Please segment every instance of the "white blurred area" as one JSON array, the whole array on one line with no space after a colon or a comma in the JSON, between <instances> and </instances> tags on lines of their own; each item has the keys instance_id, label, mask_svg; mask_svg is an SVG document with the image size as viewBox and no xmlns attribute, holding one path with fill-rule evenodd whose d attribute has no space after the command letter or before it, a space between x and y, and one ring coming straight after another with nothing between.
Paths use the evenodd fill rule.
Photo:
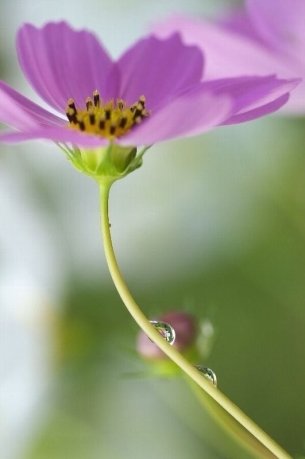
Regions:
<instances>
[{"instance_id":1,"label":"white blurred area","mask_svg":"<svg viewBox=\"0 0 305 459\"><path fill-rule=\"evenodd\" d=\"M47 392L52 378L51 351L52 322L60 305L70 271L91 281L110 282L103 254L99 228L98 190L95 183L72 168L63 155L55 146L41 142L33 142L22 146L0 147L0 376L0 459L19 459L39 420L39 411L44 409L44 396ZM236 137L236 128L227 128L194 140L185 140L153 147L146 155L143 167L124 180L114 185L110 205L110 212L115 249L127 281L134 278L139 282L152 282L165 276L177 278L204 253L206 265L217 260L217 251L228 250L228 256L243 248L243 236L250 229L254 236L260 229L261 221L250 228L246 215L254 210L253 194L240 192L257 186L258 177L268 180L285 166L285 157L278 156L276 165L265 152L267 140L263 137L253 144L262 125L257 122L247 126ZM173 12L203 13L211 14L225 2L194 0L147 1L39 0L15 0L0 3L2 56L6 80L24 94L38 100L20 73L14 48L14 40L17 29L24 22L31 22L38 25L51 20L65 19L75 27L93 29L115 57L130 44L148 30L149 24ZM34 183L43 184L45 196L50 199L49 206L45 208ZM242 209L244 222L235 220ZM225 177L220 188L217 176ZM232 236L228 245L225 237ZM230 157L224 153L230 149Z\"/></svg>"},{"instance_id":2,"label":"white blurred area","mask_svg":"<svg viewBox=\"0 0 305 459\"><path fill-rule=\"evenodd\" d=\"M56 313L56 307L59 303L64 279L64 271L60 252L55 251L57 246L53 219L38 208L34 190L29 182L29 177L17 166L18 162L1 157L0 174L0 213L1 217L0 234L0 408L1 415L0 428L0 457L4 459L20 457L24 442L32 430L30 419L38 421L37 412L39 406L43 405L43 398L49 386L51 370L50 348L51 344L50 336Z\"/></svg>"}]
</instances>

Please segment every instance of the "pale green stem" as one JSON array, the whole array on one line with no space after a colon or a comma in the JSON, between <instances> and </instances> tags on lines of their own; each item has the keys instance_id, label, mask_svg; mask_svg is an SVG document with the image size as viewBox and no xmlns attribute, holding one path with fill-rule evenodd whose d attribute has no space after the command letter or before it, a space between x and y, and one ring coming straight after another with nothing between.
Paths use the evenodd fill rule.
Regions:
<instances>
[{"instance_id":1,"label":"pale green stem","mask_svg":"<svg viewBox=\"0 0 305 459\"><path fill-rule=\"evenodd\" d=\"M109 191L112 183L100 183L101 217L101 224L104 247L107 262L112 279L123 302L136 322L149 338L174 362L195 382L225 410L243 426L247 430L278 459L291 459L291 457L272 439L236 406L216 388L191 364L159 334L139 308L132 296L120 272L113 249L111 237L108 210Z\"/></svg>"},{"instance_id":2,"label":"pale green stem","mask_svg":"<svg viewBox=\"0 0 305 459\"><path fill-rule=\"evenodd\" d=\"M238 423L229 415L227 411L223 410L219 404L215 403L195 382L186 376L187 381L195 395L197 399L204 408L223 430L229 433L231 437L240 447L257 459L271 459L275 457L273 453L266 449L266 447L248 432L242 425Z\"/></svg>"}]
</instances>

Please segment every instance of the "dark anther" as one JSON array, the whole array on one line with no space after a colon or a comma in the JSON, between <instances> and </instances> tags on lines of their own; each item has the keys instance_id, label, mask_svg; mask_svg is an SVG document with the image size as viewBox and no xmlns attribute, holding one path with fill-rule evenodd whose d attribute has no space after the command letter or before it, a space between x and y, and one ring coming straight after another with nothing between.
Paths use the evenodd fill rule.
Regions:
<instances>
[{"instance_id":1,"label":"dark anther","mask_svg":"<svg viewBox=\"0 0 305 459\"><path fill-rule=\"evenodd\" d=\"M118 100L117 102L117 106L119 110L120 108L121 112L124 108L124 102L122 100Z\"/></svg>"},{"instance_id":2,"label":"dark anther","mask_svg":"<svg viewBox=\"0 0 305 459\"><path fill-rule=\"evenodd\" d=\"M138 104L134 112L133 118L134 120L138 117L140 116L141 117L143 110L142 106L139 104Z\"/></svg>"},{"instance_id":3,"label":"dark anther","mask_svg":"<svg viewBox=\"0 0 305 459\"><path fill-rule=\"evenodd\" d=\"M110 128L110 134L113 135L114 135L116 130L116 126L115 125L111 125Z\"/></svg>"},{"instance_id":4,"label":"dark anther","mask_svg":"<svg viewBox=\"0 0 305 459\"><path fill-rule=\"evenodd\" d=\"M123 128L125 127L127 123L127 119L126 117L122 117L119 125L122 129Z\"/></svg>"},{"instance_id":5,"label":"dark anther","mask_svg":"<svg viewBox=\"0 0 305 459\"><path fill-rule=\"evenodd\" d=\"M77 113L76 110L75 110L72 108L68 108L66 112L67 117L70 123L74 123L77 124L77 115L76 117Z\"/></svg>"},{"instance_id":6,"label":"dark anther","mask_svg":"<svg viewBox=\"0 0 305 459\"><path fill-rule=\"evenodd\" d=\"M90 112L89 115L89 120L91 125L94 125L95 123L95 114L92 112Z\"/></svg>"},{"instance_id":7,"label":"dark anther","mask_svg":"<svg viewBox=\"0 0 305 459\"><path fill-rule=\"evenodd\" d=\"M91 107L92 109L93 104L92 100L90 99L92 98L87 98L86 101L86 107L88 112Z\"/></svg>"},{"instance_id":8,"label":"dark anther","mask_svg":"<svg viewBox=\"0 0 305 459\"><path fill-rule=\"evenodd\" d=\"M96 91L98 90L94 91L93 95L94 105L95 107L99 107L100 105L100 100L98 91Z\"/></svg>"},{"instance_id":9,"label":"dark anther","mask_svg":"<svg viewBox=\"0 0 305 459\"><path fill-rule=\"evenodd\" d=\"M102 118L99 122L99 128L102 130L104 130L105 126L105 120L103 119Z\"/></svg>"},{"instance_id":10,"label":"dark anther","mask_svg":"<svg viewBox=\"0 0 305 459\"><path fill-rule=\"evenodd\" d=\"M111 110L107 109L106 108L105 113L106 120L110 120L111 114Z\"/></svg>"},{"instance_id":11,"label":"dark anther","mask_svg":"<svg viewBox=\"0 0 305 459\"><path fill-rule=\"evenodd\" d=\"M84 121L78 121L79 126L81 131L85 131L85 125Z\"/></svg>"},{"instance_id":12,"label":"dark anther","mask_svg":"<svg viewBox=\"0 0 305 459\"><path fill-rule=\"evenodd\" d=\"M76 109L73 99L69 99L68 104L69 108L76 112Z\"/></svg>"},{"instance_id":13,"label":"dark anther","mask_svg":"<svg viewBox=\"0 0 305 459\"><path fill-rule=\"evenodd\" d=\"M141 96L139 99L138 103L139 101L139 104L143 107L141 108L145 108L145 96Z\"/></svg>"}]
</instances>

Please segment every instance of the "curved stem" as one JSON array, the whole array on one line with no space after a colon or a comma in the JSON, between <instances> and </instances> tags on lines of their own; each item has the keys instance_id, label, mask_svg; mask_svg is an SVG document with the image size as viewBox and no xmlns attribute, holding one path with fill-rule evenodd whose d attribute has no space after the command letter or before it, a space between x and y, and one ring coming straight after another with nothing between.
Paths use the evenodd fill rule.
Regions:
<instances>
[{"instance_id":1,"label":"curved stem","mask_svg":"<svg viewBox=\"0 0 305 459\"><path fill-rule=\"evenodd\" d=\"M151 325L149 321L139 308L132 296L121 274L117 263L112 244L108 212L108 206L109 194L111 183L99 183L100 189L101 211L101 224L104 247L107 262L112 279L123 302L136 322L151 340L196 383L226 411L242 425L247 430L278 459L291 459L291 457L273 440L224 395L216 388L191 364L174 348L166 342L156 329Z\"/></svg>"},{"instance_id":2,"label":"curved stem","mask_svg":"<svg viewBox=\"0 0 305 459\"><path fill-rule=\"evenodd\" d=\"M230 434L231 438L246 452L257 459L270 459L274 458L274 454L267 450L265 446L254 437L245 429L230 416L227 411L223 410L219 404L215 403L216 402L204 392L200 388L194 381L189 378L186 378L191 389L199 402L209 414L222 429Z\"/></svg>"}]
</instances>

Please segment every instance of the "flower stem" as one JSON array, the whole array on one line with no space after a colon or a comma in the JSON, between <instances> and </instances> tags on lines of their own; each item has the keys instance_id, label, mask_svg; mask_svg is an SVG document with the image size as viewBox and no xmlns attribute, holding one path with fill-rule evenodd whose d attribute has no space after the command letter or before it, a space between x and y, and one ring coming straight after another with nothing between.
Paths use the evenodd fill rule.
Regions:
<instances>
[{"instance_id":1,"label":"flower stem","mask_svg":"<svg viewBox=\"0 0 305 459\"><path fill-rule=\"evenodd\" d=\"M195 382L230 415L234 418L278 459L291 459L291 457L273 440L214 386L191 364L174 348L168 343L150 323L138 306L132 296L122 276L118 266L114 252L111 238L108 209L109 194L111 183L99 183L100 189L101 215L101 225L105 254L111 276L117 290L123 302L134 319L140 327L153 342Z\"/></svg>"},{"instance_id":2,"label":"flower stem","mask_svg":"<svg viewBox=\"0 0 305 459\"><path fill-rule=\"evenodd\" d=\"M239 447L256 459L270 459L274 458L274 454L267 450L265 446L246 430L242 425L238 423L217 403L202 390L194 381L187 377L186 378L187 382L199 402L204 408L207 413L211 416L224 431L226 431Z\"/></svg>"}]
</instances>

